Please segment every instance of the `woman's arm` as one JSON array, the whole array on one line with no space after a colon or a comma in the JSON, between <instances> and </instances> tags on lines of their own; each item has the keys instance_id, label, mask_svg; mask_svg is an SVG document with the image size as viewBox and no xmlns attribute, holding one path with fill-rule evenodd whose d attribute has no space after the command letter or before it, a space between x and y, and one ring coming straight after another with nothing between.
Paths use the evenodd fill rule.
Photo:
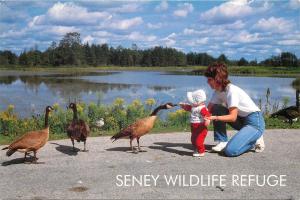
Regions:
<instances>
[{"instance_id":1,"label":"woman's arm","mask_svg":"<svg viewBox=\"0 0 300 200\"><path fill-rule=\"evenodd\" d=\"M209 102L208 106L207 107L208 110L211 114L212 112L212 108L214 105L214 104Z\"/></svg>"},{"instance_id":2,"label":"woman's arm","mask_svg":"<svg viewBox=\"0 0 300 200\"><path fill-rule=\"evenodd\" d=\"M208 117L208 119L213 120L219 121L230 122L235 122L237 118L238 110L236 107L232 107L230 108L229 109L229 114L227 115L218 116L214 116Z\"/></svg>"}]
</instances>

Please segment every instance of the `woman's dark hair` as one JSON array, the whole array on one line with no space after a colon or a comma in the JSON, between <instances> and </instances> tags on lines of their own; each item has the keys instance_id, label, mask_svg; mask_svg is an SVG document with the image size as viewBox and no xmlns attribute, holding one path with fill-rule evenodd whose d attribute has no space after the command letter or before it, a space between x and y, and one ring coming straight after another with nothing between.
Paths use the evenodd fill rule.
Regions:
<instances>
[{"instance_id":1,"label":"woman's dark hair","mask_svg":"<svg viewBox=\"0 0 300 200\"><path fill-rule=\"evenodd\" d=\"M217 83L222 86L222 90L225 90L226 86L230 83L230 80L228 80L228 73L226 65L222 63L214 63L210 65L209 65L207 69L205 70L204 75L205 77L209 78L213 78L216 82Z\"/></svg>"}]
</instances>

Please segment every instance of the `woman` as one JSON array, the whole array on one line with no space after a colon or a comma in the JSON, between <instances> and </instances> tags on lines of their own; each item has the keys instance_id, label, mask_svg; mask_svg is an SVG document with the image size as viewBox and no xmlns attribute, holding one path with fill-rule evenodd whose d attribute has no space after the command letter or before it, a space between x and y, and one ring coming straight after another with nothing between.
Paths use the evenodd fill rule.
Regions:
<instances>
[{"instance_id":1,"label":"woman","mask_svg":"<svg viewBox=\"0 0 300 200\"><path fill-rule=\"evenodd\" d=\"M215 90L207 107L212 114L208 119L213 120L214 132L214 140L220 142L212 149L217 152L224 151L226 156L238 156L255 147L256 152L261 152L264 148L264 143L262 135L265 129L265 124L264 119L260 110L255 104L245 91L231 83L228 79L228 74L227 67L223 64L216 63L209 66L206 70L204 74L207 78L207 82L212 89ZM239 131L228 141L226 130L226 122L235 129Z\"/></svg>"}]
</instances>

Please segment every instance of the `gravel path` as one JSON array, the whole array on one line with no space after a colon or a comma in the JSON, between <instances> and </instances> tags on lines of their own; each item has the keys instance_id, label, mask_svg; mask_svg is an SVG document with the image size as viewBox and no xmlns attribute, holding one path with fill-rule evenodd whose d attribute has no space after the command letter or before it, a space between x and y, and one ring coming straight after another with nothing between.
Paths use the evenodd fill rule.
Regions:
<instances>
[{"instance_id":1,"label":"gravel path","mask_svg":"<svg viewBox=\"0 0 300 200\"><path fill-rule=\"evenodd\" d=\"M38 154L40 164L22 164L23 153L16 153L10 157L5 157L5 151L0 151L0 199L14 198L12 199L110 199L114 198L137 199L145 198L156 199L252 199L300 199L300 134L299 130L267 130L265 134L266 150L261 153L249 152L241 156L233 158L225 157L216 153L208 153L202 158L191 158L192 147L190 143L190 133L149 134L141 138L141 143L145 152L135 154L128 152L129 140L121 140L111 143L109 137L88 138L88 144L89 152L71 152L71 140L49 141L46 145ZM208 151L214 143L211 131L206 140ZM83 149L83 144L74 144L79 148ZM169 181L172 176L174 184ZM177 178L175 183L176 174Z\"/></svg>"}]
</instances>

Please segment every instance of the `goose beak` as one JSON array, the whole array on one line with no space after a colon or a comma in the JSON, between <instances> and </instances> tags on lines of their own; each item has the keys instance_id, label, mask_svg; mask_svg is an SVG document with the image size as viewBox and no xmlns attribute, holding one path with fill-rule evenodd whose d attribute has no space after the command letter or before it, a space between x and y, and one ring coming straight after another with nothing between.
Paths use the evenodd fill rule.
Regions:
<instances>
[{"instance_id":1,"label":"goose beak","mask_svg":"<svg viewBox=\"0 0 300 200\"><path fill-rule=\"evenodd\" d=\"M169 109L174 107L178 105L177 104L169 103L168 102L166 106L168 110Z\"/></svg>"}]
</instances>

